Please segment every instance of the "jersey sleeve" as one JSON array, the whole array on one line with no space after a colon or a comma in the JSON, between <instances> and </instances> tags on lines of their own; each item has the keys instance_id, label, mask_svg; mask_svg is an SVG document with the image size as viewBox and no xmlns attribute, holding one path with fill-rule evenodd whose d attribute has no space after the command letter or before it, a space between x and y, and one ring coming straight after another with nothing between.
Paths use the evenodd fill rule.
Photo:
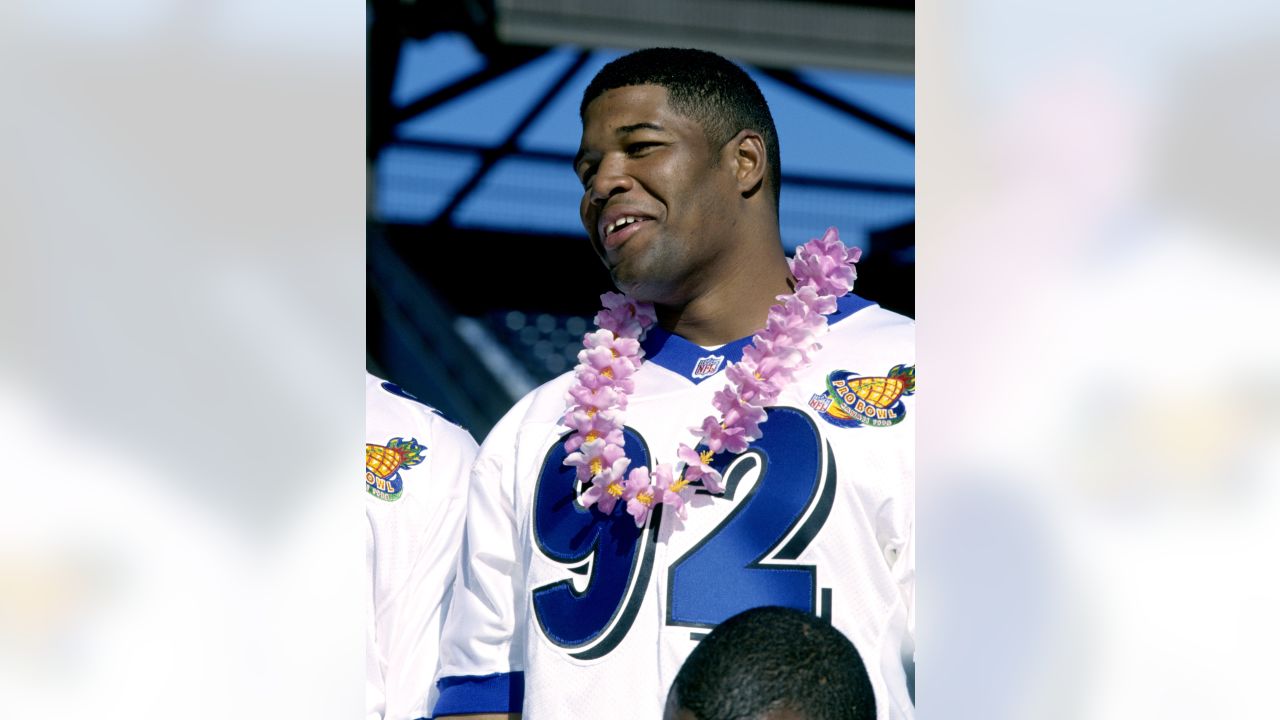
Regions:
<instances>
[{"instance_id":1,"label":"jersey sleeve","mask_svg":"<svg viewBox=\"0 0 1280 720\"><path fill-rule=\"evenodd\" d=\"M914 665L914 655L916 612L915 599L915 536L913 519L909 517L904 522L903 539L896 549L896 557L891 567L891 571L907 611L905 634L902 650L903 663Z\"/></svg>"},{"instance_id":2,"label":"jersey sleeve","mask_svg":"<svg viewBox=\"0 0 1280 720\"><path fill-rule=\"evenodd\" d=\"M369 529L367 560L372 583L371 612L366 658L366 717L387 720L414 720L428 715L435 698L434 678L439 664L439 640L460 553L470 471L478 449L470 434L419 403L376 386L366 414L367 443L385 444L392 435L418 443L423 461L415 466L407 463L398 470L403 486L401 496L391 501L374 497L365 501Z\"/></svg>"},{"instance_id":3,"label":"jersey sleeve","mask_svg":"<svg viewBox=\"0 0 1280 720\"><path fill-rule=\"evenodd\" d=\"M524 650L520 625L522 593L518 592L525 574L515 506L516 431L522 406L518 405L488 436L472 470L462 550L453 596L442 638L441 663L434 717L478 713L520 712L523 704Z\"/></svg>"},{"instance_id":4,"label":"jersey sleeve","mask_svg":"<svg viewBox=\"0 0 1280 720\"><path fill-rule=\"evenodd\" d=\"M366 720L384 720L386 709L384 659L378 647L376 614L377 598L374 583L370 583L366 588L370 594L367 600L369 610L366 617ZM366 569L371 578L376 571L376 557L374 551L374 534L372 522L366 525Z\"/></svg>"}]
</instances>

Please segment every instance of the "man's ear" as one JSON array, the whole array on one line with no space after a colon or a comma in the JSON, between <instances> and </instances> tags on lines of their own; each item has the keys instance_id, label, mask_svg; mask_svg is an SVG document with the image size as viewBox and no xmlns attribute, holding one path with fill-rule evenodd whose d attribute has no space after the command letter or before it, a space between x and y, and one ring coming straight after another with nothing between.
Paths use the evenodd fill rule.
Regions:
<instances>
[{"instance_id":1,"label":"man's ear","mask_svg":"<svg viewBox=\"0 0 1280 720\"><path fill-rule=\"evenodd\" d=\"M728 144L733 153L733 163L738 189L744 198L752 196L762 188L766 173L767 155L763 138L758 132L748 129L743 129Z\"/></svg>"}]
</instances>

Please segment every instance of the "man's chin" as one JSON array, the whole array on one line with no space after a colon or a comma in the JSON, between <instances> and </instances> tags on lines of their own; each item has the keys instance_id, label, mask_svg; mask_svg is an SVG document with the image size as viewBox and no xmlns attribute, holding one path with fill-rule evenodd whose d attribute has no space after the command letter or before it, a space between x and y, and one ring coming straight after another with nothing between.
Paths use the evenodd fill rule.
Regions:
<instances>
[{"instance_id":1,"label":"man's chin","mask_svg":"<svg viewBox=\"0 0 1280 720\"><path fill-rule=\"evenodd\" d=\"M641 284L628 269L624 264L620 263L609 267L610 275L614 285L619 291L631 297L636 298L635 293Z\"/></svg>"},{"instance_id":2,"label":"man's chin","mask_svg":"<svg viewBox=\"0 0 1280 720\"><path fill-rule=\"evenodd\" d=\"M642 301L648 301L642 297L643 293L643 286L635 283L627 282L614 276L613 283L618 292L622 293L635 300Z\"/></svg>"},{"instance_id":3,"label":"man's chin","mask_svg":"<svg viewBox=\"0 0 1280 720\"><path fill-rule=\"evenodd\" d=\"M661 268L636 262L637 258L628 258L610 267L609 271L615 287L621 292L634 300L659 304L669 304L676 286L660 272Z\"/></svg>"},{"instance_id":4,"label":"man's chin","mask_svg":"<svg viewBox=\"0 0 1280 720\"><path fill-rule=\"evenodd\" d=\"M618 277L614 277L614 284L618 291L626 295L633 300L640 302L646 302L658 305L666 304L667 297L655 285L637 280L627 281Z\"/></svg>"}]
</instances>

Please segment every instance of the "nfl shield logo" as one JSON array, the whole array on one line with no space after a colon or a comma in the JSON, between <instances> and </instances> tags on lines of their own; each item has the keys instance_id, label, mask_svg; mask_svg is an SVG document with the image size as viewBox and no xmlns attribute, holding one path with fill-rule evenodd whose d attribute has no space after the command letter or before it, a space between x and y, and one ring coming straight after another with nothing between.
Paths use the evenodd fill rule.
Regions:
<instances>
[{"instance_id":1,"label":"nfl shield logo","mask_svg":"<svg viewBox=\"0 0 1280 720\"><path fill-rule=\"evenodd\" d=\"M715 374L720 368L724 360L724 356L710 355L710 356L699 358L691 374L694 379L701 379Z\"/></svg>"}]
</instances>

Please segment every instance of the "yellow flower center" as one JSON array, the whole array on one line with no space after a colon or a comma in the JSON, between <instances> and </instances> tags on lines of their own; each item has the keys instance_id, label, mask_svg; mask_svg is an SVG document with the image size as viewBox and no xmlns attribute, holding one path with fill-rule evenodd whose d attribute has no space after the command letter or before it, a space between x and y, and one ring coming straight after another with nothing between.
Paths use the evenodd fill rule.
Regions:
<instances>
[{"instance_id":1,"label":"yellow flower center","mask_svg":"<svg viewBox=\"0 0 1280 720\"><path fill-rule=\"evenodd\" d=\"M592 418L597 414L597 409L588 407L585 411L588 418Z\"/></svg>"},{"instance_id":2,"label":"yellow flower center","mask_svg":"<svg viewBox=\"0 0 1280 720\"><path fill-rule=\"evenodd\" d=\"M700 458L703 464L710 464L715 454L709 449L704 451L700 454Z\"/></svg>"},{"instance_id":3,"label":"yellow flower center","mask_svg":"<svg viewBox=\"0 0 1280 720\"><path fill-rule=\"evenodd\" d=\"M586 437L586 441L589 442L593 441L599 438L599 434L593 430L588 433Z\"/></svg>"},{"instance_id":4,"label":"yellow flower center","mask_svg":"<svg viewBox=\"0 0 1280 720\"><path fill-rule=\"evenodd\" d=\"M606 368L601 371L601 375L608 378L613 378L614 374L611 368Z\"/></svg>"},{"instance_id":5,"label":"yellow flower center","mask_svg":"<svg viewBox=\"0 0 1280 720\"><path fill-rule=\"evenodd\" d=\"M616 482L608 485L607 488L607 492L614 497L622 497L624 490L621 484Z\"/></svg>"},{"instance_id":6,"label":"yellow flower center","mask_svg":"<svg viewBox=\"0 0 1280 720\"><path fill-rule=\"evenodd\" d=\"M653 498L653 494L646 492L642 492L636 495L636 499L643 505L647 506L651 505Z\"/></svg>"},{"instance_id":7,"label":"yellow flower center","mask_svg":"<svg viewBox=\"0 0 1280 720\"><path fill-rule=\"evenodd\" d=\"M601 458L596 458L591 461L591 466L592 475L599 475L602 471L603 464Z\"/></svg>"},{"instance_id":8,"label":"yellow flower center","mask_svg":"<svg viewBox=\"0 0 1280 720\"><path fill-rule=\"evenodd\" d=\"M671 492L679 493L678 492L690 483L683 476L669 487Z\"/></svg>"}]
</instances>

